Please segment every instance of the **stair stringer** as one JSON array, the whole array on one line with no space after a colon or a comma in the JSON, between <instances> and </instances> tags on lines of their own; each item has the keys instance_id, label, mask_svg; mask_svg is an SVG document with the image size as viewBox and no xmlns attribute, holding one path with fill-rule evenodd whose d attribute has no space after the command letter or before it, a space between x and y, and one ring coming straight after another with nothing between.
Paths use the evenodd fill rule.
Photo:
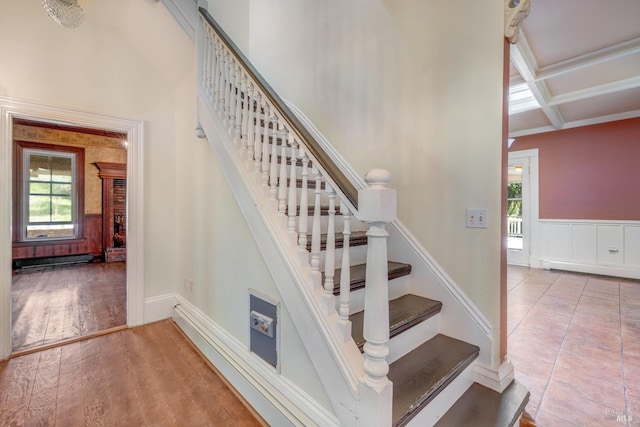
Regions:
<instances>
[{"instance_id":1,"label":"stair stringer","mask_svg":"<svg viewBox=\"0 0 640 427\"><path fill-rule=\"evenodd\" d=\"M444 304L440 315L440 333L474 344L480 348L480 353L476 362L483 366L498 366L499 355L493 354L495 328L452 279L402 223L396 219L389 224L388 253L390 259L400 259L412 266L409 288L410 292L417 295L438 300ZM366 183L306 116L303 112L286 99L284 102L313 136L322 148L341 169L358 190L366 187Z\"/></svg>"},{"instance_id":2,"label":"stair stringer","mask_svg":"<svg viewBox=\"0 0 640 427\"><path fill-rule=\"evenodd\" d=\"M277 214L277 210L251 180L252 175L243 172L248 170L239 155L239 150L235 147L213 109L208 103L205 95L199 94L198 99L199 121L217 158L250 230L253 235L283 301L292 319L300 337L316 370L341 424L346 426L357 425L363 409L360 403L360 381L364 374L362 356L352 339L345 341L338 336L338 315L335 310L326 309L323 302L323 289L319 284L320 278L313 275L309 266L299 262L302 258L295 240L287 233L283 217Z\"/></svg>"}]
</instances>

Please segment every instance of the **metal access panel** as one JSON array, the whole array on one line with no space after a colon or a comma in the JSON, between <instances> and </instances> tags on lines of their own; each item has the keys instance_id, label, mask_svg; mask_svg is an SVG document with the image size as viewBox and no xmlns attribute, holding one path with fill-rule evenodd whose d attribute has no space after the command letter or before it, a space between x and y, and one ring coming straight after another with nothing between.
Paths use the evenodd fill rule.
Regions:
<instances>
[{"instance_id":1,"label":"metal access panel","mask_svg":"<svg viewBox=\"0 0 640 427\"><path fill-rule=\"evenodd\" d=\"M254 290L250 290L250 310L249 315L250 337L250 350L277 369L279 368L278 353L278 302Z\"/></svg>"}]
</instances>

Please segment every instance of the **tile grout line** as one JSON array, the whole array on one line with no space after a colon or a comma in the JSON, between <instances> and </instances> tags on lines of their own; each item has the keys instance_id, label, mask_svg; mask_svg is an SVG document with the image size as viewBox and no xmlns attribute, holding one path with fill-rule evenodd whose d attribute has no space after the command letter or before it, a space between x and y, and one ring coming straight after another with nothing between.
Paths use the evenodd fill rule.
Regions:
<instances>
[{"instance_id":1,"label":"tile grout line","mask_svg":"<svg viewBox=\"0 0 640 427\"><path fill-rule=\"evenodd\" d=\"M626 419L626 423L627 427L631 427L629 402L628 401L627 394L628 388L626 382L626 377L624 357L624 341L622 331L622 312L621 283L622 282L618 281L618 301L619 323L620 351L621 361L622 381L625 410L624 414Z\"/></svg>"},{"instance_id":2,"label":"tile grout line","mask_svg":"<svg viewBox=\"0 0 640 427\"><path fill-rule=\"evenodd\" d=\"M537 411L536 412L536 417L541 410L545 397L548 388L552 378L558 362L561 351L565 340L567 336L580 300L582 297L585 289L590 278L588 278L584 285L575 307L571 314L571 318L564 334L557 353L556 358L554 362L550 373L540 397L540 403ZM546 291L543 295L547 292L550 287L558 280L563 273L559 273L559 274ZM556 414L552 414L561 419L574 425L576 424Z\"/></svg>"},{"instance_id":3,"label":"tile grout line","mask_svg":"<svg viewBox=\"0 0 640 427\"><path fill-rule=\"evenodd\" d=\"M508 338L512 335L521 324L528 315L531 310L539 301L546 292L552 285L553 284L550 284L543 294L539 296L536 300L529 308L526 312L525 314L520 320L514 327L507 337ZM521 286L524 281L528 278L534 274L530 273L527 277L523 278L518 284L511 289L508 293L512 291Z\"/></svg>"}]
</instances>

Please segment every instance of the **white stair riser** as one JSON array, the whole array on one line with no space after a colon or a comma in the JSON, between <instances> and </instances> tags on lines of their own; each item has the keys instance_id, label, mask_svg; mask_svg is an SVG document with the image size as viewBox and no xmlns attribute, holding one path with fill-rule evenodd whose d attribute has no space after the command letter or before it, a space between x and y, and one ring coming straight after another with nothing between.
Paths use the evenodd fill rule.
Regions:
<instances>
[{"instance_id":1,"label":"white stair riser","mask_svg":"<svg viewBox=\"0 0 640 427\"><path fill-rule=\"evenodd\" d=\"M409 427L416 427L433 426L453 405L466 391L473 383L473 377L474 363L472 363L459 375L423 409L406 425Z\"/></svg>"},{"instance_id":2,"label":"white stair riser","mask_svg":"<svg viewBox=\"0 0 640 427\"><path fill-rule=\"evenodd\" d=\"M437 314L390 339L389 344L389 354L387 358L388 363L392 363L399 359L438 334L440 316Z\"/></svg>"},{"instance_id":3,"label":"white stair riser","mask_svg":"<svg viewBox=\"0 0 640 427\"><path fill-rule=\"evenodd\" d=\"M389 300L396 299L408 293L407 291L409 282L409 276L405 276L389 281ZM350 293L350 314L365 310L364 309L365 288L363 288ZM339 297L336 298L338 303Z\"/></svg>"}]
</instances>

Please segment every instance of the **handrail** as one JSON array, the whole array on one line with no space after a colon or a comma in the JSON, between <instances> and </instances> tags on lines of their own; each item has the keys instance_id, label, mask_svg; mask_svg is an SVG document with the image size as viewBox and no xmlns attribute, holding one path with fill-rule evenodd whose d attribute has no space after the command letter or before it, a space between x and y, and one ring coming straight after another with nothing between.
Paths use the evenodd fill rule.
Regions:
<instances>
[{"instance_id":1,"label":"handrail","mask_svg":"<svg viewBox=\"0 0 640 427\"><path fill-rule=\"evenodd\" d=\"M199 11L201 15L214 30L229 50L243 65L246 71L273 106L277 109L279 114L289 123L295 132L301 139L306 148L324 170L345 195L354 208L358 209L358 192L356 188L338 166L321 147L320 145L310 133L286 105L284 102L254 67L235 44L228 36L207 10L201 7Z\"/></svg>"}]
</instances>

